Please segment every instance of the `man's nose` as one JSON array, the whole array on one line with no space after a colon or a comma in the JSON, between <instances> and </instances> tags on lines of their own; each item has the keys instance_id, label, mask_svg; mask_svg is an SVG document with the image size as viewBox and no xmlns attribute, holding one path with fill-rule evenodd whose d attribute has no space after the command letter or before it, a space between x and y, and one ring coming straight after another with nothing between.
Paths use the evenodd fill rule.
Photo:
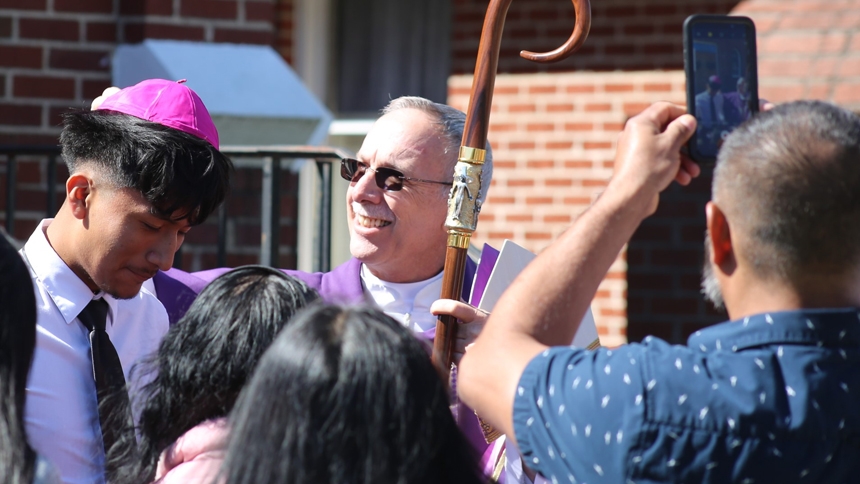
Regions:
<instances>
[{"instance_id":1,"label":"man's nose","mask_svg":"<svg viewBox=\"0 0 860 484\"><path fill-rule=\"evenodd\" d=\"M181 245L182 241L177 233L172 233L160 238L158 242L147 254L147 261L152 264L157 265L160 270L165 271L169 270L172 266L175 254Z\"/></svg>"},{"instance_id":2,"label":"man's nose","mask_svg":"<svg viewBox=\"0 0 860 484\"><path fill-rule=\"evenodd\" d=\"M379 188L376 183L375 178L376 173L368 168L362 175L361 177L354 181L351 187L351 191L353 192L353 198L358 201L367 201L376 202L380 200L382 196L382 189Z\"/></svg>"}]
</instances>

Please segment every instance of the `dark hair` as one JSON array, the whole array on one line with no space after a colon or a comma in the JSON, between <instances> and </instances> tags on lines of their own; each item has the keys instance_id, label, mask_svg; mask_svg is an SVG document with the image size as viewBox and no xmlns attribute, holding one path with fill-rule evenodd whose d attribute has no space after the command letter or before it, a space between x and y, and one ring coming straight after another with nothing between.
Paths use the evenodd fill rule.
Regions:
<instances>
[{"instance_id":1,"label":"dark hair","mask_svg":"<svg viewBox=\"0 0 860 484\"><path fill-rule=\"evenodd\" d=\"M757 275L794 281L806 275L839 275L854 271L860 263L860 204L860 117L844 109L819 101L799 101L781 105L758 115L734 131L726 140L718 156L713 183L713 200L729 216L734 228L745 235L743 250Z\"/></svg>"},{"instance_id":2,"label":"dark hair","mask_svg":"<svg viewBox=\"0 0 860 484\"><path fill-rule=\"evenodd\" d=\"M301 313L279 336L263 357L258 368L231 415L232 430L224 469L227 484L270 482L297 483L408 484L435 483L482 483L474 453L457 427L450 411L445 387L431 363L425 348L406 328L375 308L328 306L316 306Z\"/></svg>"},{"instance_id":3,"label":"dark hair","mask_svg":"<svg viewBox=\"0 0 860 484\"><path fill-rule=\"evenodd\" d=\"M221 275L204 288L183 318L170 328L155 353L134 370L134 377L154 376L153 380L144 386L139 397L133 399L142 405L138 429L140 442L136 450L127 442L120 444L110 454L112 461L118 463L114 482L152 482L160 453L186 432L206 420L227 416L261 356L294 313L317 299L319 295L303 282L280 271L262 266L244 266Z\"/></svg>"},{"instance_id":4,"label":"dark hair","mask_svg":"<svg viewBox=\"0 0 860 484\"><path fill-rule=\"evenodd\" d=\"M187 218L192 226L202 223L224 199L229 189L229 178L232 167L232 162L209 142L185 132L125 114L108 111L79 111L65 114L63 130L60 137L63 157L71 174L80 166L87 164L97 165L100 171L114 186L139 190L161 217L175 219Z\"/></svg>"},{"instance_id":5,"label":"dark hair","mask_svg":"<svg viewBox=\"0 0 860 484\"><path fill-rule=\"evenodd\" d=\"M33 478L35 454L27 442L24 419L26 384L36 342L36 303L32 280L24 262L5 236L0 235L0 481L4 484L30 484Z\"/></svg>"}]
</instances>

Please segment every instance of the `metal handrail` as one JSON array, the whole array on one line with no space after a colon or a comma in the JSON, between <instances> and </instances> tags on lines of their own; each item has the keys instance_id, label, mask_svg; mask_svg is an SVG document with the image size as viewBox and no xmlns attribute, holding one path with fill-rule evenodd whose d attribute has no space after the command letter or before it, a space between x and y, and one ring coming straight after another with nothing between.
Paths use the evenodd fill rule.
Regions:
<instances>
[{"instance_id":1,"label":"metal handrail","mask_svg":"<svg viewBox=\"0 0 860 484\"><path fill-rule=\"evenodd\" d=\"M249 158L260 159L263 179L263 190L261 196L261 245L260 264L272 266L276 263L279 244L280 198L279 186L283 164L295 159L311 159L315 161L320 178L319 185L320 194L318 210L319 216L318 224L319 238L313 270L326 272L330 269L331 227L331 199L333 176L333 163L351 155L347 152L337 148L313 146L279 145L263 146L222 146L220 151L231 158ZM7 162L5 226L8 233L14 233L17 181L17 157L23 155L34 156L46 156L48 161L46 176L46 219L56 214L56 166L61 153L60 147L55 145L8 145L0 145L0 156L6 156ZM217 213L218 226L217 263L222 267L226 265L226 239L227 217L226 207L223 203Z\"/></svg>"}]
</instances>

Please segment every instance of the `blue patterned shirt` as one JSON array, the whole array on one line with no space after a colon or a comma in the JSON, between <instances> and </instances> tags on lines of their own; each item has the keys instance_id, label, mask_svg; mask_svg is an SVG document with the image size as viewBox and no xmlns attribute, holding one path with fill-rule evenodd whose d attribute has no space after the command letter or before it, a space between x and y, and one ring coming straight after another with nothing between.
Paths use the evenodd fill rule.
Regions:
<instances>
[{"instance_id":1,"label":"blue patterned shirt","mask_svg":"<svg viewBox=\"0 0 860 484\"><path fill-rule=\"evenodd\" d=\"M860 313L856 308L796 311L761 314L707 328L690 336L687 346L674 346L650 336L641 344L591 351L561 347L548 349L531 361L521 377L514 403L514 431L525 461L555 484L690 482L695 483L770 483L774 482L821 483L860 482Z\"/></svg>"}]
</instances>

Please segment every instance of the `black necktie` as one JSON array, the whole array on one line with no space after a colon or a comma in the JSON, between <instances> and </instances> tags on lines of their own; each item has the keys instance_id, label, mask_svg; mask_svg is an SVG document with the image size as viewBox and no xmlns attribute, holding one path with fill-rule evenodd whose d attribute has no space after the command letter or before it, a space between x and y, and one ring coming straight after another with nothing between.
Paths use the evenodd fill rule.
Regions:
<instances>
[{"instance_id":1,"label":"black necktie","mask_svg":"<svg viewBox=\"0 0 860 484\"><path fill-rule=\"evenodd\" d=\"M98 412L100 421L104 447L106 455L111 448L119 439L122 434L132 429L129 399L121 363L115 348L105 330L107 313L109 308L107 302L102 299L97 299L90 302L78 317L84 326L90 331L89 336L94 376L99 406Z\"/></svg>"}]
</instances>

